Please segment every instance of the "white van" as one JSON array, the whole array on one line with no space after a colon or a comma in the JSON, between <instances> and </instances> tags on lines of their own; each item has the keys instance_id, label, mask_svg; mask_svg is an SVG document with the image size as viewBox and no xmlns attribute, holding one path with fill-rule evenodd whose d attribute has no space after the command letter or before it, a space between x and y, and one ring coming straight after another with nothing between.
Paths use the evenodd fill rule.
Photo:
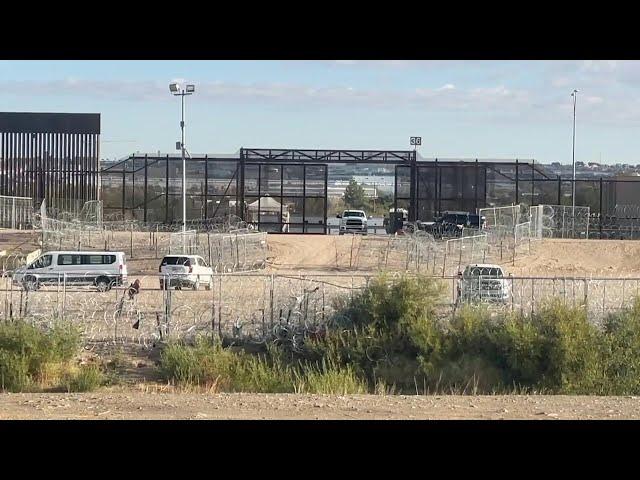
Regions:
<instances>
[{"instance_id":1,"label":"white van","mask_svg":"<svg viewBox=\"0 0 640 480\"><path fill-rule=\"evenodd\" d=\"M108 291L114 286L121 286L127 283L127 270L125 252L92 251L54 251L44 253L28 265L17 269L13 275L13 282L20 285L25 289L35 290L44 285L53 285L64 282L68 284L79 285L93 285L100 291Z\"/></svg>"}]
</instances>

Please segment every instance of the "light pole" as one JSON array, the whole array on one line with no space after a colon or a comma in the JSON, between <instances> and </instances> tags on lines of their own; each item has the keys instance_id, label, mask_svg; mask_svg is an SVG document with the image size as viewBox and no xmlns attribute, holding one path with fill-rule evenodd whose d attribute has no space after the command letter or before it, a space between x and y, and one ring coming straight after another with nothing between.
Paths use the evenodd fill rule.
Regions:
<instances>
[{"instance_id":1,"label":"light pole","mask_svg":"<svg viewBox=\"0 0 640 480\"><path fill-rule=\"evenodd\" d=\"M575 154L575 139L576 117L576 103L578 90L574 89L574 91L570 94L573 98L573 137L572 160L573 171L572 188L572 204L573 212L575 212L575 199L576 177Z\"/></svg>"},{"instance_id":2,"label":"light pole","mask_svg":"<svg viewBox=\"0 0 640 480\"><path fill-rule=\"evenodd\" d=\"M184 119L185 115L185 96L194 94L195 86L192 84L187 84L185 89L178 83L171 83L169 86L170 92L175 96L181 96L181 120L180 124L181 130L181 138L180 147L181 151L183 176L182 182L183 192L183 232L186 232L186 172L185 149L185 123Z\"/></svg>"}]
</instances>

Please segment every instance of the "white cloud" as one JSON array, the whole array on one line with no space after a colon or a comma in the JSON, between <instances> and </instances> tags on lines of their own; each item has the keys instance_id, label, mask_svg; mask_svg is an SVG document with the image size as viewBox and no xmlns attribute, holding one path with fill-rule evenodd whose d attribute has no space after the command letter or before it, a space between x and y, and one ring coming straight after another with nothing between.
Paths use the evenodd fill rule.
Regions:
<instances>
[{"instance_id":1,"label":"white cloud","mask_svg":"<svg viewBox=\"0 0 640 480\"><path fill-rule=\"evenodd\" d=\"M425 111L432 115L450 112L458 115L477 116L497 122L514 122L561 123L571 116L572 106L570 92L574 87L579 89L578 104L580 122L603 125L640 127L640 62L621 62L602 64L573 62L553 66L535 83L522 87L517 87L506 79L493 85L463 86L447 83L439 87L423 87L411 89L360 88L354 85L321 87L292 83L245 83L214 81L205 82L192 79L196 86L196 93L192 103L265 104L313 109L328 108L394 109L400 112L415 110ZM0 81L0 95L17 97L38 95L88 97L105 101L173 102L167 86L170 81L121 81L68 78L63 80L41 81ZM635 85L631 82L635 77L639 80Z\"/></svg>"}]
</instances>

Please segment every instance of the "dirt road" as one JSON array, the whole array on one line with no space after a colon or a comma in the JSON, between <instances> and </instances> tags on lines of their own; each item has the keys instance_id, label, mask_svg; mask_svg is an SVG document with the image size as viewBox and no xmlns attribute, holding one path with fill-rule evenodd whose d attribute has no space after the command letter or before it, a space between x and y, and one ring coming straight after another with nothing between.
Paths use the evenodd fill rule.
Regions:
<instances>
[{"instance_id":1,"label":"dirt road","mask_svg":"<svg viewBox=\"0 0 640 480\"><path fill-rule=\"evenodd\" d=\"M640 397L548 396L380 396L368 395L336 396L281 394L234 394L144 393L134 390L79 394L0 394L0 419L271 419L542 419L640 419Z\"/></svg>"}]
</instances>

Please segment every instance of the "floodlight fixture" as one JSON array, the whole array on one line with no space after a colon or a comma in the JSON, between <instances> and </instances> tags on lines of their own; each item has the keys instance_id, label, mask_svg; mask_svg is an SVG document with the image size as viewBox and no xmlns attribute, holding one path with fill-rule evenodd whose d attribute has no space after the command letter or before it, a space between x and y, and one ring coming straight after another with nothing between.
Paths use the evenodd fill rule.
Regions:
<instances>
[{"instance_id":1,"label":"floodlight fixture","mask_svg":"<svg viewBox=\"0 0 640 480\"><path fill-rule=\"evenodd\" d=\"M195 85L191 84L190 84L186 86L186 92L189 93L194 93L195 91Z\"/></svg>"},{"instance_id":2,"label":"floodlight fixture","mask_svg":"<svg viewBox=\"0 0 640 480\"><path fill-rule=\"evenodd\" d=\"M179 92L179 84L177 83L170 83L169 88L171 93L175 93Z\"/></svg>"}]
</instances>

